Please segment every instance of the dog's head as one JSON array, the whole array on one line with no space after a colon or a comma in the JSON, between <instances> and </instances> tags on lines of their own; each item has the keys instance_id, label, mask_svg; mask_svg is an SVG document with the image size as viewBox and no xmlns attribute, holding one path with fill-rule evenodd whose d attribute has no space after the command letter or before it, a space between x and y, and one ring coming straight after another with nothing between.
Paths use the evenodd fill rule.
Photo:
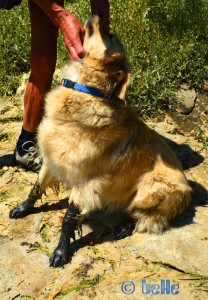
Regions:
<instances>
[{"instance_id":1,"label":"dog's head","mask_svg":"<svg viewBox=\"0 0 208 300\"><path fill-rule=\"evenodd\" d=\"M86 64L89 69L91 73L92 81L98 83L98 80L104 86L99 86L104 89L106 94L110 97L113 96L119 97L121 99L125 99L126 89L130 79L130 68L126 58L124 48L122 44L115 35L109 34L106 32L102 20L98 15L94 15L86 22L85 27L86 32L84 39L84 48L87 52L87 54L83 61L84 66Z\"/></svg>"}]
</instances>

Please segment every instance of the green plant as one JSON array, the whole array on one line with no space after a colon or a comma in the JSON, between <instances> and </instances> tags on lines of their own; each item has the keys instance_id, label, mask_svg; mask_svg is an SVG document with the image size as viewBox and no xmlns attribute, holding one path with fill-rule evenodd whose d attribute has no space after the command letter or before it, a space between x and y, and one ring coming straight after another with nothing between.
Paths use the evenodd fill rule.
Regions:
<instances>
[{"instance_id":1,"label":"green plant","mask_svg":"<svg viewBox=\"0 0 208 300\"><path fill-rule=\"evenodd\" d=\"M149 115L158 109L171 110L175 104L172 97L181 83L186 82L191 86L200 89L208 78L208 74L205 71L205 67L208 63L207 48L208 24L208 8L206 0L164 0L160 1L150 0L136 1L125 0L123 1L112 1L112 22L113 31L117 33L126 46L126 50L132 67L132 83L129 90L129 99L138 109L142 115Z\"/></svg>"},{"instance_id":2,"label":"green plant","mask_svg":"<svg viewBox=\"0 0 208 300\"><path fill-rule=\"evenodd\" d=\"M208 121L203 121L203 123L199 126L198 126L196 130L196 134L198 141L202 143L205 146L203 147L208 147Z\"/></svg>"},{"instance_id":3,"label":"green plant","mask_svg":"<svg viewBox=\"0 0 208 300\"><path fill-rule=\"evenodd\" d=\"M30 33L30 26L26 1L23 1L21 5L17 6L10 11L0 10L0 26L1 30L0 39L0 54L1 52L0 61L0 95L4 96L13 94L16 90L20 81L22 73L29 71L29 65L28 61L29 59L30 41L29 37Z\"/></svg>"}]
</instances>

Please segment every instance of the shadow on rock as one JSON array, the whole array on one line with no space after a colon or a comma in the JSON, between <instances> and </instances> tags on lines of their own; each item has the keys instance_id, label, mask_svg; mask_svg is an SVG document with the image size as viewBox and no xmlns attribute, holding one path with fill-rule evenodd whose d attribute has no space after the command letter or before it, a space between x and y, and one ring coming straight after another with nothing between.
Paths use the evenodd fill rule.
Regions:
<instances>
[{"instance_id":1,"label":"shadow on rock","mask_svg":"<svg viewBox=\"0 0 208 300\"><path fill-rule=\"evenodd\" d=\"M181 163L184 170L197 166L203 162L205 158L197 152L192 149L189 145L183 144L178 144L175 142L163 136L161 136L164 141L170 146L175 153L179 159Z\"/></svg>"},{"instance_id":2,"label":"shadow on rock","mask_svg":"<svg viewBox=\"0 0 208 300\"><path fill-rule=\"evenodd\" d=\"M202 206L208 204L208 190L204 187L196 182L189 180L189 183L192 188L193 192L192 193L193 205L196 206Z\"/></svg>"},{"instance_id":3,"label":"shadow on rock","mask_svg":"<svg viewBox=\"0 0 208 300\"><path fill-rule=\"evenodd\" d=\"M186 225L192 224L194 223L194 219L196 212L196 207L199 206L206 206L207 208L208 202L208 191L201 185L195 182L189 180L189 183L192 188L193 192L192 193L192 201L188 209L181 215L176 218L172 223L172 227L178 227L176 228L182 227Z\"/></svg>"},{"instance_id":4,"label":"shadow on rock","mask_svg":"<svg viewBox=\"0 0 208 300\"><path fill-rule=\"evenodd\" d=\"M4 155L0 157L0 168L7 166L8 167L12 166L12 167L16 166L15 159L14 160L14 155L12 154L6 154L8 155Z\"/></svg>"},{"instance_id":5,"label":"shadow on rock","mask_svg":"<svg viewBox=\"0 0 208 300\"><path fill-rule=\"evenodd\" d=\"M46 203L39 207L35 207L31 208L30 212L28 213L27 214L27 215L31 215L38 214L42 212L47 212L56 211L60 210L67 209L68 205L68 198L64 198L66 199L62 199L55 203L50 204ZM23 218L26 216L21 217Z\"/></svg>"},{"instance_id":6,"label":"shadow on rock","mask_svg":"<svg viewBox=\"0 0 208 300\"><path fill-rule=\"evenodd\" d=\"M112 242L115 241L113 231L115 224L118 224L123 216L114 214L108 214L108 215L103 211L96 211L98 212L91 213L88 218L86 218L82 225L86 224L89 226L91 231L85 235L76 237L76 238L77 239L70 243L70 260L73 256L78 250L88 246L92 246L94 245L101 244L108 241Z\"/></svg>"}]
</instances>

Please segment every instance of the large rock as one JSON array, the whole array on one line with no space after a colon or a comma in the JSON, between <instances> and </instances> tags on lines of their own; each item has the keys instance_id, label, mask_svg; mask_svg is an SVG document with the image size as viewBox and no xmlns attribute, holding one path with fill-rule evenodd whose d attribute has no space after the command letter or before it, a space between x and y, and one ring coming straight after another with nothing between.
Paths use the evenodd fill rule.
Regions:
<instances>
[{"instance_id":1,"label":"large rock","mask_svg":"<svg viewBox=\"0 0 208 300\"><path fill-rule=\"evenodd\" d=\"M196 211L196 215L192 221L194 222L183 227L173 228L161 236L142 234L136 234L128 241L132 246L128 246L130 251L135 251L138 255L155 262L159 262L173 267L188 273L203 275L208 276L208 233L207 229L208 215L208 206L201 207L198 207ZM184 217L187 223L188 221L188 215Z\"/></svg>"}]
</instances>

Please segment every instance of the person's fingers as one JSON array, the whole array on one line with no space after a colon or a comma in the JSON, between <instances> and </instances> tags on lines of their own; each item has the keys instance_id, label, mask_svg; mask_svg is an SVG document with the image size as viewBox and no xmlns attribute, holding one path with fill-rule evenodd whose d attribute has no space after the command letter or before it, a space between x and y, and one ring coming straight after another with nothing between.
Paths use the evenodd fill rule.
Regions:
<instances>
[{"instance_id":1,"label":"person's fingers","mask_svg":"<svg viewBox=\"0 0 208 300\"><path fill-rule=\"evenodd\" d=\"M78 49L73 46L69 46L71 47L66 47L66 49L69 55L70 59L71 60L78 61L84 57L87 53L83 48L79 49Z\"/></svg>"},{"instance_id":2,"label":"person's fingers","mask_svg":"<svg viewBox=\"0 0 208 300\"><path fill-rule=\"evenodd\" d=\"M83 58L86 54L86 52L83 47L83 43L84 39L85 30L81 30L79 34L80 39L73 45L77 55L79 58Z\"/></svg>"},{"instance_id":3,"label":"person's fingers","mask_svg":"<svg viewBox=\"0 0 208 300\"><path fill-rule=\"evenodd\" d=\"M71 47L66 47L67 49L68 55L69 53L70 60L77 61L81 60L80 59L79 56L78 56L76 51L75 50L73 46L69 46Z\"/></svg>"},{"instance_id":4,"label":"person's fingers","mask_svg":"<svg viewBox=\"0 0 208 300\"><path fill-rule=\"evenodd\" d=\"M84 49L81 42L77 42L76 44L72 45L65 44L67 50L71 60L79 60L83 58L87 53Z\"/></svg>"},{"instance_id":5,"label":"person's fingers","mask_svg":"<svg viewBox=\"0 0 208 300\"><path fill-rule=\"evenodd\" d=\"M74 48L78 57L81 59L82 58L86 55L86 52L83 47L81 43L80 45L75 45Z\"/></svg>"}]
</instances>

